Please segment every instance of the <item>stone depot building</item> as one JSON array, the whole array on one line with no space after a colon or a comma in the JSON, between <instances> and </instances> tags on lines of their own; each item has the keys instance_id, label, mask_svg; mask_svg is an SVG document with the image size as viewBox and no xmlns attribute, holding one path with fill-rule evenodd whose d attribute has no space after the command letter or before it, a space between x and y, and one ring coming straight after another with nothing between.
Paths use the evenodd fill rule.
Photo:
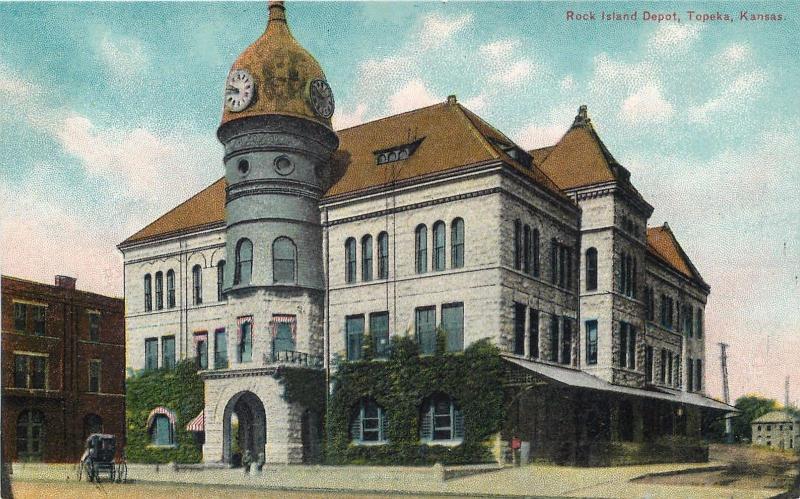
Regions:
<instances>
[{"instance_id":1,"label":"stone depot building","mask_svg":"<svg viewBox=\"0 0 800 499\"><path fill-rule=\"evenodd\" d=\"M584 105L569 129L556 145L527 152L451 96L445 102L341 130L332 129L333 94L317 61L291 36L282 2L273 2L265 32L235 60L227 80L218 139L225 145L223 177L119 244L124 261L128 369L137 370L174 366L176 359L196 358L205 382L205 409L188 424L190 429L204 433L203 462L231 462L235 420L240 444L272 463L300 463L318 447L320 415L284 399L282 386L273 375L280 366L300 365L330 372L339 360L358 360L365 338L371 338L380 357L395 334L415 337L423 355L433 351L437 327L446 330L447 350L457 352L485 337L501 349L511 386L533 385L557 390L558 411L536 389L520 394L509 414L516 435L530 445L531 455L575 454L595 442L641 442L666 435L698 436L704 420L731 408L704 396L705 352L704 310L710 289L666 224L647 227L653 208L633 186L630 175L600 140ZM442 393L420 406L420 418L431 418L434 429L419 439L432 444L457 445L470 422L459 413L459 401ZM388 408L366 403L353 413L353 445L385 443L383 429ZM153 407L152 421L175 426L179 420L169 407Z\"/></svg>"}]
</instances>

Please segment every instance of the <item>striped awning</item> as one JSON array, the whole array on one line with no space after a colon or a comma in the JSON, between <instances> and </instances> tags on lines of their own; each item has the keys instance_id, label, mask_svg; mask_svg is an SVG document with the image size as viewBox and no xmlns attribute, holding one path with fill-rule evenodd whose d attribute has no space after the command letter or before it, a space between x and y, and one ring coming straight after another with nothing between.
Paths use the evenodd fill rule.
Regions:
<instances>
[{"instance_id":1,"label":"striped awning","mask_svg":"<svg viewBox=\"0 0 800 499\"><path fill-rule=\"evenodd\" d=\"M192 432L204 432L204 412L202 409L201 412L186 425L186 430Z\"/></svg>"},{"instance_id":2,"label":"striped awning","mask_svg":"<svg viewBox=\"0 0 800 499\"><path fill-rule=\"evenodd\" d=\"M148 416L147 423L148 429L156 415L165 415L169 419L170 423L174 426L176 422L176 417L174 413L165 407L160 406L153 409Z\"/></svg>"}]
</instances>

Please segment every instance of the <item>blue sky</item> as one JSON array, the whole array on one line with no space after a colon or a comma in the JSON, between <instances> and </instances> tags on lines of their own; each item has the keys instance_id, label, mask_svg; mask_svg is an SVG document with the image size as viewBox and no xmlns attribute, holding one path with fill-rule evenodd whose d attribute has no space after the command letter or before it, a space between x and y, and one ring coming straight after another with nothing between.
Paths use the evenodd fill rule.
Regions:
<instances>
[{"instance_id":1,"label":"blue sky","mask_svg":"<svg viewBox=\"0 0 800 499\"><path fill-rule=\"evenodd\" d=\"M619 161L631 170L633 182L656 209L650 224L668 222L712 288L707 314L710 391L719 394L716 340L730 342L733 395L756 391L782 399L783 376L794 374L792 399L800 401L800 169L798 40L800 10L789 3L457 3L308 3L288 3L289 24L296 38L321 62L336 96L335 126L339 128L439 101L451 94L525 147L553 144L570 124L579 105L585 103L599 133ZM221 148L214 137L221 113L223 81L234 58L264 30L266 3L241 3L5 3L0 16L0 137L4 146L0 182L3 273L49 282L55 273L75 274L82 289L122 295L122 263L115 244L222 175ZM567 21L567 10L602 12L677 12L681 22ZM689 22L687 10L731 13L734 22ZM739 10L781 13L782 22L738 22Z\"/></svg>"}]
</instances>

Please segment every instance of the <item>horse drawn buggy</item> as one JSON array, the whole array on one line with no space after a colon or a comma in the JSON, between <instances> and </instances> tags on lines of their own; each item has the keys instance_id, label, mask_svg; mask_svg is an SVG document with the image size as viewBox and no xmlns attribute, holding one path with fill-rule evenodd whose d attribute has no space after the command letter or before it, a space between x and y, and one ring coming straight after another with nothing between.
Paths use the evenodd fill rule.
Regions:
<instances>
[{"instance_id":1,"label":"horse drawn buggy","mask_svg":"<svg viewBox=\"0 0 800 499\"><path fill-rule=\"evenodd\" d=\"M123 450L121 460L115 461L116 449L116 438L113 434L92 434L86 439L84 452L78 465L77 474L78 480L82 480L84 474L89 482L99 482L102 474L107 474L109 481L127 482L127 464Z\"/></svg>"}]
</instances>

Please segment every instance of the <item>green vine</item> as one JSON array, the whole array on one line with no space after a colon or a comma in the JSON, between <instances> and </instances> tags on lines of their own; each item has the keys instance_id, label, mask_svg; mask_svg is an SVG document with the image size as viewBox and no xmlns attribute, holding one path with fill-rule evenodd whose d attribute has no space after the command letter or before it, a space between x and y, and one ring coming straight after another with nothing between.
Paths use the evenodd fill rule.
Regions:
<instances>
[{"instance_id":1,"label":"green vine","mask_svg":"<svg viewBox=\"0 0 800 499\"><path fill-rule=\"evenodd\" d=\"M204 408L204 384L196 370L194 359L188 359L178 363L175 369L162 369L147 371L141 371L126 380L126 425L127 429L125 447L128 460L132 462L151 463L195 463L200 462L202 455L201 445L197 441L193 432L186 431L185 426ZM173 412L177 419L175 427L175 446L171 448L153 447L147 425L147 418L151 411L160 405Z\"/></svg>"},{"instance_id":2,"label":"green vine","mask_svg":"<svg viewBox=\"0 0 800 499\"><path fill-rule=\"evenodd\" d=\"M416 341L407 337L393 337L389 360L364 360L340 363L333 380L334 388L328 413L326 459L329 464L397 464L420 465L438 462L445 464L487 462L492 460L488 440L501 429L505 416L503 400L501 360L497 348L485 340L470 345L464 352L446 353L444 336L440 330L435 354L421 357ZM462 443L454 447L422 444L419 439L419 413L423 400L435 392L447 393L457 401L465 419L465 435ZM360 446L352 444L349 432L351 419L360 400L365 397L371 397L386 410L388 418L388 444L376 446Z\"/></svg>"}]
</instances>

